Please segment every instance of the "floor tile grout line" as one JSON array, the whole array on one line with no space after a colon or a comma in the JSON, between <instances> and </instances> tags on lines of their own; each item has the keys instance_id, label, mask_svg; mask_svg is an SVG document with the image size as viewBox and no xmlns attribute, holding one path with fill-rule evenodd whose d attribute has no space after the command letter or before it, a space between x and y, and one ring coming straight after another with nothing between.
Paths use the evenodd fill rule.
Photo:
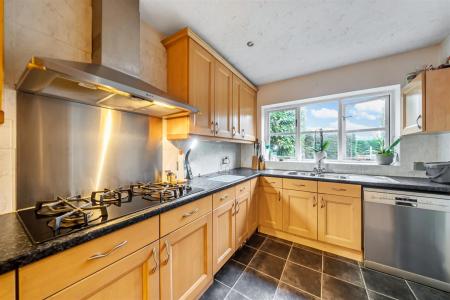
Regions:
<instances>
[{"instance_id":1,"label":"floor tile grout line","mask_svg":"<svg viewBox=\"0 0 450 300\"><path fill-rule=\"evenodd\" d=\"M415 292L414 292L406 279L404 279L405 282L411 292L415 298L416 300L420 300L419 299L416 295Z\"/></svg>"},{"instance_id":2,"label":"floor tile grout line","mask_svg":"<svg viewBox=\"0 0 450 300\"><path fill-rule=\"evenodd\" d=\"M320 298L323 299L323 283L324 267L324 254L322 251L321 260L322 264L321 268L321 272L320 287L321 287L320 292Z\"/></svg>"},{"instance_id":3,"label":"floor tile grout line","mask_svg":"<svg viewBox=\"0 0 450 300\"><path fill-rule=\"evenodd\" d=\"M397 298L395 298L391 296L385 294L371 289L367 289L367 291L371 291L377 294L379 294L386 297L390 299L396 300L400 300Z\"/></svg>"},{"instance_id":4,"label":"floor tile grout line","mask_svg":"<svg viewBox=\"0 0 450 300\"><path fill-rule=\"evenodd\" d=\"M232 290L234 290L234 288L245 272L246 269L251 267L249 266L251 262L252 262L256 255L258 251L256 251L253 255L253 256L250 260L246 266L246 267L235 282L233 286L228 292L225 297L226 299L227 297ZM252 298L250 298L245 295L243 296L245 296L250 299ZM240 291L235 290L238 292Z\"/></svg>"},{"instance_id":5,"label":"floor tile grout line","mask_svg":"<svg viewBox=\"0 0 450 300\"><path fill-rule=\"evenodd\" d=\"M292 244L291 246L288 253L287 257L284 263L283 269L281 273L280 278L278 282L277 287L274 294L272 299L274 300L276 295L281 282L282 282L281 279L282 278L287 265L288 259L291 253L293 246Z\"/></svg>"},{"instance_id":6,"label":"floor tile grout line","mask_svg":"<svg viewBox=\"0 0 450 300\"><path fill-rule=\"evenodd\" d=\"M361 278L363 282L364 288L368 299L370 300L370 298L366 283L365 284L365 279L363 274L362 269L360 264L358 264L359 271Z\"/></svg>"}]
</instances>

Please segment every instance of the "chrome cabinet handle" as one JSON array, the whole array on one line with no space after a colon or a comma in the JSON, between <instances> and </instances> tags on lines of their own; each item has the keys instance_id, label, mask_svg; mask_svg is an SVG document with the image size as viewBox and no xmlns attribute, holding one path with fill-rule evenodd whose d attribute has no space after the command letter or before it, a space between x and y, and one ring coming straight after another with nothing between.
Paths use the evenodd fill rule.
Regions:
<instances>
[{"instance_id":1,"label":"chrome cabinet handle","mask_svg":"<svg viewBox=\"0 0 450 300\"><path fill-rule=\"evenodd\" d=\"M422 127L419 123L419 119L423 118L422 117L421 113L417 118L416 121L416 122L418 129L422 129Z\"/></svg>"},{"instance_id":2,"label":"chrome cabinet handle","mask_svg":"<svg viewBox=\"0 0 450 300\"><path fill-rule=\"evenodd\" d=\"M226 195L224 196L219 198L220 202L221 201L228 199L228 195Z\"/></svg>"},{"instance_id":3,"label":"chrome cabinet handle","mask_svg":"<svg viewBox=\"0 0 450 300\"><path fill-rule=\"evenodd\" d=\"M91 256L87 259L90 260L99 259L105 257L109 255L118 249L124 246L127 242L127 240L124 240L115 246L111 249L106 252L102 253L98 253Z\"/></svg>"},{"instance_id":4,"label":"chrome cabinet handle","mask_svg":"<svg viewBox=\"0 0 450 300\"><path fill-rule=\"evenodd\" d=\"M324 200L323 197L319 198L321 199L321 208L323 208L327 205L326 204Z\"/></svg>"},{"instance_id":5,"label":"chrome cabinet handle","mask_svg":"<svg viewBox=\"0 0 450 300\"><path fill-rule=\"evenodd\" d=\"M241 133L242 138L246 137L245 136L245 130L243 129L242 128Z\"/></svg>"},{"instance_id":6,"label":"chrome cabinet handle","mask_svg":"<svg viewBox=\"0 0 450 300\"><path fill-rule=\"evenodd\" d=\"M218 134L219 130L218 132L218 127L219 125L217 121L215 124L215 134Z\"/></svg>"},{"instance_id":7,"label":"chrome cabinet handle","mask_svg":"<svg viewBox=\"0 0 450 300\"><path fill-rule=\"evenodd\" d=\"M234 125L232 128L232 136L235 136L236 134L236 129Z\"/></svg>"},{"instance_id":8,"label":"chrome cabinet handle","mask_svg":"<svg viewBox=\"0 0 450 300\"><path fill-rule=\"evenodd\" d=\"M235 203L233 201L231 208L232 215L233 217L236 213L236 211L232 209L236 208L235 207Z\"/></svg>"},{"instance_id":9,"label":"chrome cabinet handle","mask_svg":"<svg viewBox=\"0 0 450 300\"><path fill-rule=\"evenodd\" d=\"M191 211L183 214L182 217L184 218L189 217L198 212L199 210L199 208L196 208Z\"/></svg>"},{"instance_id":10,"label":"chrome cabinet handle","mask_svg":"<svg viewBox=\"0 0 450 300\"><path fill-rule=\"evenodd\" d=\"M150 274L151 274L155 273L159 265L158 262L157 258L156 247L154 247L152 251L152 255L154 260L155 266L150 270Z\"/></svg>"},{"instance_id":11,"label":"chrome cabinet handle","mask_svg":"<svg viewBox=\"0 0 450 300\"><path fill-rule=\"evenodd\" d=\"M239 192L241 192L245 191L245 187L244 187L240 189Z\"/></svg>"},{"instance_id":12,"label":"chrome cabinet handle","mask_svg":"<svg viewBox=\"0 0 450 300\"><path fill-rule=\"evenodd\" d=\"M214 125L214 121L211 121L211 126L210 130L211 128L211 133L214 134L214 128L215 130Z\"/></svg>"},{"instance_id":13,"label":"chrome cabinet handle","mask_svg":"<svg viewBox=\"0 0 450 300\"><path fill-rule=\"evenodd\" d=\"M335 191L346 191L346 189L344 188L331 188Z\"/></svg>"},{"instance_id":14,"label":"chrome cabinet handle","mask_svg":"<svg viewBox=\"0 0 450 300\"><path fill-rule=\"evenodd\" d=\"M313 197L313 207L316 207L317 205L317 199L315 195Z\"/></svg>"},{"instance_id":15,"label":"chrome cabinet handle","mask_svg":"<svg viewBox=\"0 0 450 300\"><path fill-rule=\"evenodd\" d=\"M281 193L282 192L278 191L278 201L281 201Z\"/></svg>"},{"instance_id":16,"label":"chrome cabinet handle","mask_svg":"<svg viewBox=\"0 0 450 300\"><path fill-rule=\"evenodd\" d=\"M294 184L294 186L303 187L305 187L305 184Z\"/></svg>"},{"instance_id":17,"label":"chrome cabinet handle","mask_svg":"<svg viewBox=\"0 0 450 300\"><path fill-rule=\"evenodd\" d=\"M166 257L167 256L165 260L160 263L164 265L167 264L170 259L170 253L169 249L170 245L167 239L165 242Z\"/></svg>"}]
</instances>

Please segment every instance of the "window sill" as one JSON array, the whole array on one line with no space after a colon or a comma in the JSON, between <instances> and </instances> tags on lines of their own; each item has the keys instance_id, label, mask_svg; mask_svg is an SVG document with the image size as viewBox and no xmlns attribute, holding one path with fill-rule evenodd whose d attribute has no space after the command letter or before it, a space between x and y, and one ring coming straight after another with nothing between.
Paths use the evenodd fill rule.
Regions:
<instances>
[{"instance_id":1,"label":"window sill","mask_svg":"<svg viewBox=\"0 0 450 300\"><path fill-rule=\"evenodd\" d=\"M323 162L322 161L322 165L335 165L340 166L338 165L349 166L370 166L389 167L400 167L399 163L392 165L379 165L374 161L335 161L337 160L329 161L328 160ZM288 160L278 161L270 160L272 161L267 161L265 162L271 164L269 163L284 164L284 163L291 164L293 163L298 164L311 165L315 166L317 164L312 160L301 161L299 160Z\"/></svg>"}]
</instances>

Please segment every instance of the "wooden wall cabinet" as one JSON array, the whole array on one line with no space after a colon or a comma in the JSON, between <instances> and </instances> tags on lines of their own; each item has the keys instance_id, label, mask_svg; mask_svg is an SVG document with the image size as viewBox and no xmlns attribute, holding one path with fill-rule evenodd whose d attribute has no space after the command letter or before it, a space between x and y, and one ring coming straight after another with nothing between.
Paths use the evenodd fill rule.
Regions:
<instances>
[{"instance_id":1,"label":"wooden wall cabinet","mask_svg":"<svg viewBox=\"0 0 450 300\"><path fill-rule=\"evenodd\" d=\"M426 120L425 109L425 72L421 73L409 83L402 89L402 101L401 106L402 122L401 129L402 135L421 132L425 131Z\"/></svg>"},{"instance_id":2,"label":"wooden wall cabinet","mask_svg":"<svg viewBox=\"0 0 450 300\"><path fill-rule=\"evenodd\" d=\"M16 295L15 290L16 292L15 279L15 271L13 271L0 275L0 300L14 300L16 299Z\"/></svg>"},{"instance_id":3,"label":"wooden wall cabinet","mask_svg":"<svg viewBox=\"0 0 450 300\"><path fill-rule=\"evenodd\" d=\"M199 113L186 117L172 118L167 121L167 139L187 139L191 134L203 136L249 141L254 141L256 136L256 87L226 61L213 49L189 29L186 28L162 41L167 51L167 81L168 93L199 109Z\"/></svg>"},{"instance_id":4,"label":"wooden wall cabinet","mask_svg":"<svg viewBox=\"0 0 450 300\"><path fill-rule=\"evenodd\" d=\"M403 135L422 132L427 133L450 132L450 68L444 69L432 70L421 73L402 89L402 101L401 105L402 117L401 133Z\"/></svg>"},{"instance_id":5,"label":"wooden wall cabinet","mask_svg":"<svg viewBox=\"0 0 450 300\"><path fill-rule=\"evenodd\" d=\"M160 240L160 288L161 299L197 299L200 294L208 287L212 280L213 273L212 262L212 214L209 213L176 230Z\"/></svg>"}]
</instances>

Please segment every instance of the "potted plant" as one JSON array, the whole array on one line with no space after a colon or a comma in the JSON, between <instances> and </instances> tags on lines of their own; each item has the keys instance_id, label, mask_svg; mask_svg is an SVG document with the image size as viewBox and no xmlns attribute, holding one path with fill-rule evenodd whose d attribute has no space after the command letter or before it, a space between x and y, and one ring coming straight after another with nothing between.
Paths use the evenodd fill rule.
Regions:
<instances>
[{"instance_id":1,"label":"potted plant","mask_svg":"<svg viewBox=\"0 0 450 300\"><path fill-rule=\"evenodd\" d=\"M321 161L327 157L327 155L326 151L329 147L330 143L329 141L324 141L323 132L322 128L319 131L319 141L317 141L316 135L315 133L314 146L312 149L314 152L314 156L316 164L317 163Z\"/></svg>"},{"instance_id":2,"label":"potted plant","mask_svg":"<svg viewBox=\"0 0 450 300\"><path fill-rule=\"evenodd\" d=\"M386 147L385 146L384 139L380 139L379 142L380 147L376 155L376 158L377 164L382 165L388 165L392 164L394 156L394 149L400 142L400 137L394 141L390 146Z\"/></svg>"}]
</instances>

